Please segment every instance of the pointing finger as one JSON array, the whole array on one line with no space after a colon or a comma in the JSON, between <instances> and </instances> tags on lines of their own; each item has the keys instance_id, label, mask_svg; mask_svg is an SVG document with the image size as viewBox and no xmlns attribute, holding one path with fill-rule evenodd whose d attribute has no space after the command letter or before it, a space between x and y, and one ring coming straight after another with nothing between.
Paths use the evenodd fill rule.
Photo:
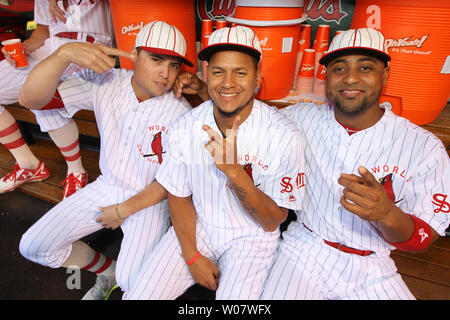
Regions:
<instances>
[{"instance_id":1,"label":"pointing finger","mask_svg":"<svg viewBox=\"0 0 450 320\"><path fill-rule=\"evenodd\" d=\"M130 58L130 53L123 50L102 45L98 45L102 50L102 51L108 55L113 56L117 56L121 57Z\"/></svg>"}]
</instances>

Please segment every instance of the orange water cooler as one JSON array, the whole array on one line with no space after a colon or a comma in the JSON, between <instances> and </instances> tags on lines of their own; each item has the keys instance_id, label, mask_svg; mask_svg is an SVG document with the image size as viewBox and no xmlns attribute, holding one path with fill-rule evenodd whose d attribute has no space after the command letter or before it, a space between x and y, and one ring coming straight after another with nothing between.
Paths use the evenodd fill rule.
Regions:
<instances>
[{"instance_id":1,"label":"orange water cooler","mask_svg":"<svg viewBox=\"0 0 450 320\"><path fill-rule=\"evenodd\" d=\"M149 22L156 20L163 20L177 27L185 38L187 46L186 58L194 64L194 67L184 66L185 70L195 73L197 69L195 15L195 1L191 0L179 0L175 1L157 0L135 0L131 1L113 0L109 0L114 28L116 43L118 48L128 52L135 43L135 39L140 29ZM120 57L120 67L128 69L134 69L134 64L130 59Z\"/></svg>"},{"instance_id":2,"label":"orange water cooler","mask_svg":"<svg viewBox=\"0 0 450 320\"><path fill-rule=\"evenodd\" d=\"M306 16L304 13L304 0L236 0L234 16L227 17L226 20L237 25L242 25L251 28L256 34L260 42L263 54L263 58L260 66L262 71L262 78L261 87L257 95L257 99L268 100L274 100L284 98L289 94L294 78L294 74L293 70L295 69L300 31L300 24L306 20Z\"/></svg>"},{"instance_id":3,"label":"orange water cooler","mask_svg":"<svg viewBox=\"0 0 450 320\"><path fill-rule=\"evenodd\" d=\"M389 81L383 91L382 102L387 101L393 105L393 111L419 125L427 124L434 121L445 106L450 95L450 73L444 66L450 63L450 1L434 0L397 0L393 1L375 0L357 0L355 7L351 28L370 27L381 31L385 35L388 51L391 56Z\"/></svg>"}]
</instances>

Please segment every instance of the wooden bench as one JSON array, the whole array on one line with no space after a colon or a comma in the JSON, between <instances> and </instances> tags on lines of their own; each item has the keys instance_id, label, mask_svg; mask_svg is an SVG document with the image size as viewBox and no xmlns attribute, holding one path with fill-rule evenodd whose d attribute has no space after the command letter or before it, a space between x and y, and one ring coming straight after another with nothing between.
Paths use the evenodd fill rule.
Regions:
<instances>
[{"instance_id":1,"label":"wooden bench","mask_svg":"<svg viewBox=\"0 0 450 320\"><path fill-rule=\"evenodd\" d=\"M423 253L412 254L396 250L392 252L391 256L395 262L402 277L416 298L425 300L436 299L450 300L450 237L442 237ZM44 161L51 171L51 177L41 182L25 184L20 190L35 197L57 204L62 196L63 182L67 170L65 161L61 154L52 141L48 139L36 137L30 147L34 154L40 159ZM95 180L100 173L98 164L99 156L98 148L92 147L84 147L82 137L86 136L98 141L99 135L93 112L89 111L80 111L73 117L79 128L82 161L88 173L90 181ZM450 155L450 105L449 103L434 122L423 127L432 132L441 139ZM37 124L33 113L18 104L5 106L18 122ZM7 149L2 146L0 150L0 176L7 174L14 166L14 159ZM186 96L193 106L197 106L201 102L196 97ZM280 108L285 105L273 104Z\"/></svg>"}]
</instances>

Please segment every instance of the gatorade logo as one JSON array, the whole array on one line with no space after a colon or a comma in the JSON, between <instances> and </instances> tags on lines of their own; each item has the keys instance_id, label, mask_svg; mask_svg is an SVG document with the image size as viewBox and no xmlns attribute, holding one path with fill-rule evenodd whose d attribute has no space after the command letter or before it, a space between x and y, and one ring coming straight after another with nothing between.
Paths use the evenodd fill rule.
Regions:
<instances>
[{"instance_id":1,"label":"gatorade logo","mask_svg":"<svg viewBox=\"0 0 450 320\"><path fill-rule=\"evenodd\" d=\"M122 34L124 35L131 32L136 31L138 32L144 26L144 22L142 20L139 24L135 24L133 23L127 26L123 26L121 29ZM137 36L137 33L136 34Z\"/></svg>"},{"instance_id":2,"label":"gatorade logo","mask_svg":"<svg viewBox=\"0 0 450 320\"><path fill-rule=\"evenodd\" d=\"M388 49L392 47L413 47L422 48L426 40L428 39L429 35L423 35L423 36L415 38L414 36L408 36L403 38L397 39L391 39L389 38L385 40L385 45L387 49Z\"/></svg>"}]
</instances>

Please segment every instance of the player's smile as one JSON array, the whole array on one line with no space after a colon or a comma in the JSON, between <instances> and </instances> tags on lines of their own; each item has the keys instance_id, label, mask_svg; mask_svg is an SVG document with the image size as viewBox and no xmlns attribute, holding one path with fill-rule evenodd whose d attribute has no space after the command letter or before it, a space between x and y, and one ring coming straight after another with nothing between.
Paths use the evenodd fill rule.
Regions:
<instances>
[{"instance_id":1,"label":"player's smile","mask_svg":"<svg viewBox=\"0 0 450 320\"><path fill-rule=\"evenodd\" d=\"M344 98L353 99L357 97L362 94L363 94L364 91L362 90L348 89L344 89L339 91L340 92L342 97Z\"/></svg>"},{"instance_id":2,"label":"player's smile","mask_svg":"<svg viewBox=\"0 0 450 320\"><path fill-rule=\"evenodd\" d=\"M224 51L214 54L211 58L208 67L208 92L215 105L223 115L233 115L238 113L247 107L252 105L254 92L255 88L259 85L259 78L257 70L253 61L249 55L235 51Z\"/></svg>"}]
</instances>

